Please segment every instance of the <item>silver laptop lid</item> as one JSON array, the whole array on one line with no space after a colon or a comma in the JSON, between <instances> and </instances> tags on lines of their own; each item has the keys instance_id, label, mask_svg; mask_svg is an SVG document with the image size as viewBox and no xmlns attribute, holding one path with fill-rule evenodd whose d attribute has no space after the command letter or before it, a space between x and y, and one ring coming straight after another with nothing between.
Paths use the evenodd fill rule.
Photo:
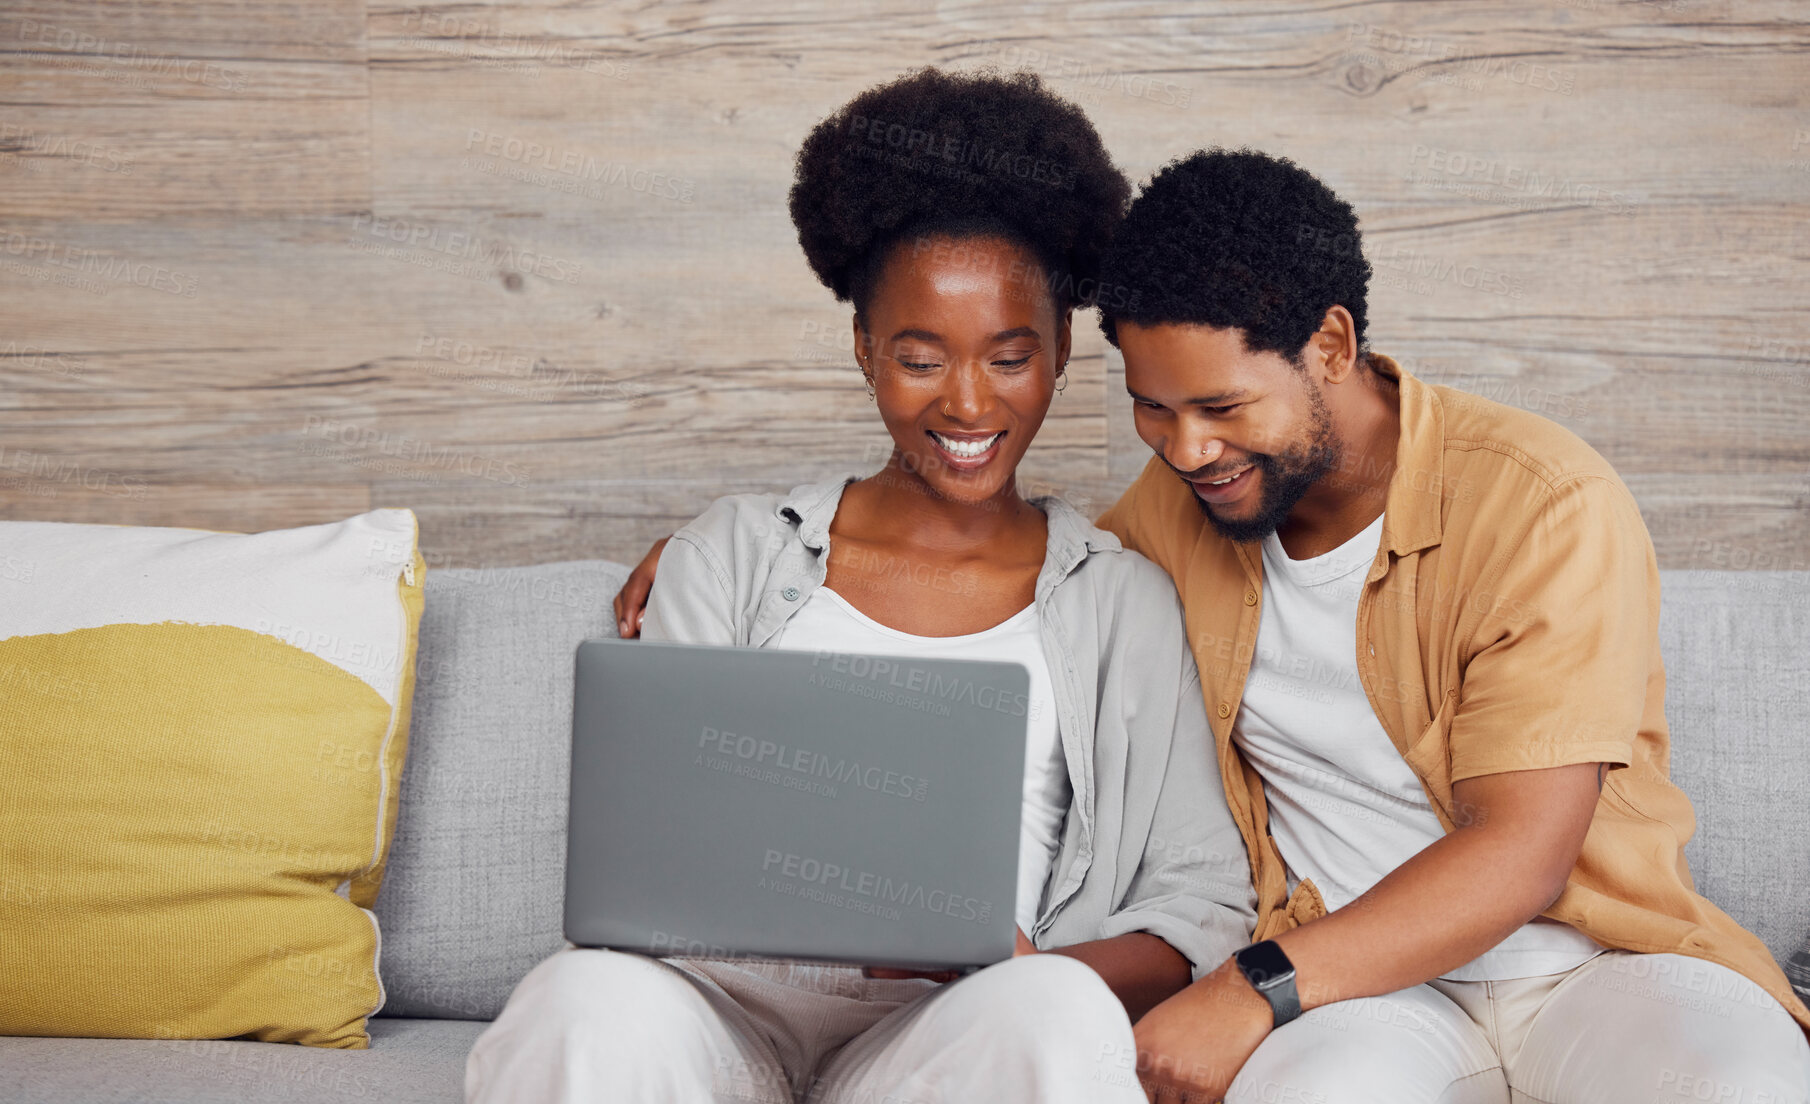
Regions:
<instances>
[{"instance_id":1,"label":"silver laptop lid","mask_svg":"<svg viewBox=\"0 0 1810 1104\"><path fill-rule=\"evenodd\" d=\"M984 965L1012 955L1029 677L1021 664L598 640L581 643L577 657L564 933L574 943L667 955L816 959L932 969Z\"/></svg>"}]
</instances>

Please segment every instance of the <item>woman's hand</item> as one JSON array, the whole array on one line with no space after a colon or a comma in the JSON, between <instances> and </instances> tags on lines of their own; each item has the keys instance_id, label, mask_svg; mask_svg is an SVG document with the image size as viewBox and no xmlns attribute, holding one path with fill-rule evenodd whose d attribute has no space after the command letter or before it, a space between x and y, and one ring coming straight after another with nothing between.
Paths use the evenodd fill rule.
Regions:
<instances>
[{"instance_id":1,"label":"woman's hand","mask_svg":"<svg viewBox=\"0 0 1810 1104\"><path fill-rule=\"evenodd\" d=\"M638 637L661 554L670 537L658 540L629 575L613 602L619 636L625 640Z\"/></svg>"},{"instance_id":2,"label":"woman's hand","mask_svg":"<svg viewBox=\"0 0 1810 1104\"><path fill-rule=\"evenodd\" d=\"M884 967L864 967L863 972L866 977L889 979L924 978L939 982L945 982L953 980L960 976L960 971L929 971ZM1015 927L1015 947L1012 957L1040 953L1025 935L1021 928Z\"/></svg>"},{"instance_id":3,"label":"woman's hand","mask_svg":"<svg viewBox=\"0 0 1810 1104\"><path fill-rule=\"evenodd\" d=\"M960 970L927 971L900 968L863 966L864 977L892 980L923 978L941 983L954 980L960 976Z\"/></svg>"}]
</instances>

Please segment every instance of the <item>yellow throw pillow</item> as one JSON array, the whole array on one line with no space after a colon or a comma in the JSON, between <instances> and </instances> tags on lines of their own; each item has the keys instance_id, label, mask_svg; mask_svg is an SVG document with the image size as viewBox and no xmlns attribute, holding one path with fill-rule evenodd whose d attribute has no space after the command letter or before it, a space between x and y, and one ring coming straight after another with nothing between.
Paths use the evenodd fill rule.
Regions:
<instances>
[{"instance_id":1,"label":"yellow throw pillow","mask_svg":"<svg viewBox=\"0 0 1810 1104\"><path fill-rule=\"evenodd\" d=\"M383 1004L375 903L397 814L425 573L412 511L384 508L334 524L248 535L193 530L0 521L0 1035L166 1038L247 1038L338 1048L366 1048L366 1019Z\"/></svg>"}]
</instances>

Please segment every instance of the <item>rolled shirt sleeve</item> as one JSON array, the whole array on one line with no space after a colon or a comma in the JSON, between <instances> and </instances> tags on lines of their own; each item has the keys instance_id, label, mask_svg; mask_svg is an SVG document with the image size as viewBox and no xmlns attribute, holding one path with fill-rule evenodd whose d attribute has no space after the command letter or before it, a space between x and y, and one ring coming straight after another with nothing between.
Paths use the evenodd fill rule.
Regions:
<instances>
[{"instance_id":1,"label":"rolled shirt sleeve","mask_svg":"<svg viewBox=\"0 0 1810 1104\"><path fill-rule=\"evenodd\" d=\"M1127 735L1134 762L1152 749L1166 748L1166 755L1144 765L1164 772L1141 857L1120 906L1101 922L1102 939L1138 930L1159 936L1190 960L1192 980L1198 980L1249 941L1255 922L1255 898L1245 845L1227 806L1194 659L1187 648L1174 597L1164 594L1174 615L1133 629L1147 640L1160 640L1165 662L1141 667L1138 677L1165 706L1162 710L1139 710ZM1159 678L1167 684L1156 690Z\"/></svg>"},{"instance_id":2,"label":"rolled shirt sleeve","mask_svg":"<svg viewBox=\"0 0 1810 1104\"><path fill-rule=\"evenodd\" d=\"M1646 704L1658 610L1656 564L1651 544L1631 496L1617 481L1588 475L1559 485L1516 542L1503 542L1500 573L1466 599L1480 612L1463 671L1449 738L1452 781L1496 773L1596 762L1626 767L1631 761Z\"/></svg>"},{"instance_id":3,"label":"rolled shirt sleeve","mask_svg":"<svg viewBox=\"0 0 1810 1104\"><path fill-rule=\"evenodd\" d=\"M725 566L701 539L683 529L670 538L658 562L655 585L649 595L641 632L644 640L679 643L725 645L738 643L731 613L735 608Z\"/></svg>"}]
</instances>

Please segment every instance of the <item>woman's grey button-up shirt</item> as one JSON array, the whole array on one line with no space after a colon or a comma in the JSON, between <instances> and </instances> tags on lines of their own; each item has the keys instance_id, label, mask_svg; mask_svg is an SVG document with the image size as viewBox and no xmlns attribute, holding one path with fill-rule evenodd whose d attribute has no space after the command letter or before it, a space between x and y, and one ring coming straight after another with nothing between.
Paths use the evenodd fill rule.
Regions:
<instances>
[{"instance_id":1,"label":"woman's grey button-up shirt","mask_svg":"<svg viewBox=\"0 0 1810 1104\"><path fill-rule=\"evenodd\" d=\"M1160 937L1189 959L1196 980L1250 940L1256 905L1244 844L1227 808L1194 660L1186 643L1181 607L1169 576L1052 495L1031 500L1048 518L1047 549L1034 597L1073 797L1031 941L1042 950L1143 930ZM828 482L801 486L785 496L748 494L722 498L673 536L662 555L642 629L645 640L763 647L825 579L830 525L844 489L857 475Z\"/></svg>"}]
</instances>

